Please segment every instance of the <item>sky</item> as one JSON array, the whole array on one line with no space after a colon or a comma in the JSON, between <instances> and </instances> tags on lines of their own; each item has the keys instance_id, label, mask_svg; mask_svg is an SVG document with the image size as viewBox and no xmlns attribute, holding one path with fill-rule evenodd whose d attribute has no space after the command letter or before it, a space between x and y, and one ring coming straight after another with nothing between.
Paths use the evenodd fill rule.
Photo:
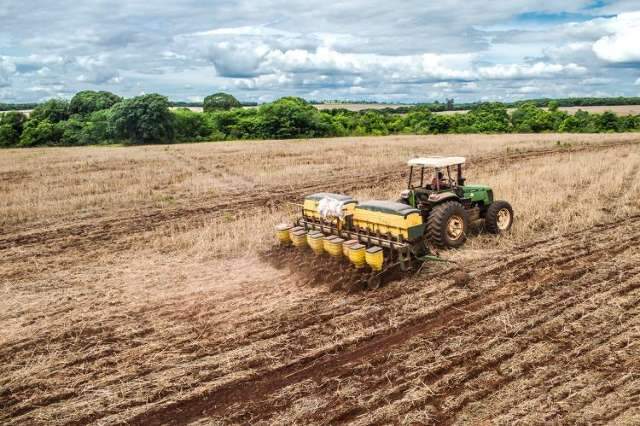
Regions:
<instances>
[{"instance_id":1,"label":"sky","mask_svg":"<svg viewBox=\"0 0 640 426\"><path fill-rule=\"evenodd\" d=\"M454 98L456 102L491 100L504 101L543 97L610 96L640 96L640 0L558 0L554 1L418 0L366 0L312 2L299 0L180 1L152 0L0 0L0 102L36 102L51 98L69 98L81 90L107 90L126 97L158 92L175 101L200 101L207 95L223 90L243 101L267 102L283 96L300 96L310 100L359 100L414 103Z\"/></svg>"}]
</instances>

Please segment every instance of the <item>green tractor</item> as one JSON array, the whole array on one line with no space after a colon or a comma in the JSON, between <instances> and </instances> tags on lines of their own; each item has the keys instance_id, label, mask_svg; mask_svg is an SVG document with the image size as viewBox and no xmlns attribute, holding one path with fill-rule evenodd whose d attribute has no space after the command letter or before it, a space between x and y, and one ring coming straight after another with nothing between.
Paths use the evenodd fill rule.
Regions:
<instances>
[{"instance_id":1,"label":"green tractor","mask_svg":"<svg viewBox=\"0 0 640 426\"><path fill-rule=\"evenodd\" d=\"M427 260L440 261L445 260L433 254L432 247L451 248L461 247L466 240L471 221L484 219L486 230L497 234L507 232L513 224L513 211L508 202L494 201L491 187L479 185L466 185L461 169L466 159L459 157L430 157L413 159L408 162L410 167L408 186L397 202L382 200L369 200L359 201L347 195L323 192L306 195L301 213L293 223L283 223L276 227L277 239L282 247L292 246L299 249L302 256L310 252L304 247L310 247L315 256L332 257L335 261L328 264L328 274L339 269L353 277L352 272L360 271L362 280L370 290L381 286L384 277L393 270L408 271L421 268ZM426 170L435 177L427 182ZM314 260L314 265L322 264Z\"/></svg>"},{"instance_id":2,"label":"green tractor","mask_svg":"<svg viewBox=\"0 0 640 426\"><path fill-rule=\"evenodd\" d=\"M493 191L490 187L483 185L467 185L461 169L465 161L465 157L424 157L408 160L409 170L408 188L402 192L398 202L409 205L419 210L426 225L425 233L428 241L441 248L456 248L462 246L466 240L470 223L483 219L487 231L496 234L507 232L513 224L513 209L508 202L494 199Z\"/></svg>"}]
</instances>

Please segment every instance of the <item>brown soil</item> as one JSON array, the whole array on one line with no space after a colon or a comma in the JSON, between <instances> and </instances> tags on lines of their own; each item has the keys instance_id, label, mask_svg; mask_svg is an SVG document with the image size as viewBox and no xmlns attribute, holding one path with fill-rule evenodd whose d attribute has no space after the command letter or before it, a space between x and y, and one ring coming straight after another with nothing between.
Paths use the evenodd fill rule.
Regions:
<instances>
[{"instance_id":1,"label":"brown soil","mask_svg":"<svg viewBox=\"0 0 640 426\"><path fill-rule=\"evenodd\" d=\"M513 176L514 195L530 192L543 183L528 174L542 166L561 196L548 192L544 211L515 198L516 219L533 229L515 228L522 234L498 238L476 231L463 250L440 253L457 264L430 262L417 273L399 275L377 291L356 291L360 279L338 263L276 247L265 252L257 243L238 252L194 253L180 238L199 238L205 219L220 219L213 226L248 233L253 239L273 237L243 229L245 217L254 215L265 221L277 220L287 202L298 202L302 194L322 190L354 192L387 185L393 189L402 182L395 162L377 170L344 169L334 175L297 182L278 182L222 195L184 197L177 205L164 208L141 204L128 209L10 222L0 235L0 424L390 424L401 423L420 424L639 424L640 420L640 213L638 176L640 161L636 140L470 154L469 170L479 176ZM45 171L0 171L0 181L15 184L40 178ZM621 171L620 183L599 184L597 166ZM574 175L559 174L571 168L584 170ZM229 218L242 205L243 215Z\"/></svg>"},{"instance_id":2,"label":"brown soil","mask_svg":"<svg viewBox=\"0 0 640 426\"><path fill-rule=\"evenodd\" d=\"M639 260L640 216L620 222L602 225L557 239L542 240L520 247L496 261L479 261L471 265L473 288L462 292L453 285L448 285L435 295L429 289L440 284L447 273L433 273L420 279L420 286L402 286L416 298L433 298L435 308L425 313L406 316L401 323L385 327L350 344L336 346L310 356L291 356L295 361L276 366L267 364L248 378L230 382L196 397L170 404L132 419L133 424L183 424L205 416L234 423L273 420L305 397L322 399L325 409L317 411L311 419L327 423L357 420L360 416L382 423L395 420L384 414L388 407L398 405L395 416L427 409L436 423L449 423L456 420L487 421L497 416L508 422L519 420L527 423L536 419L553 422L563 417L581 419L579 412L587 405L601 406L618 385L624 385L618 397L625 401L613 411L599 411L590 421L610 421L625 413L638 398L633 388L640 384L638 375L640 347L635 341L640 323L640 314L635 308L640 299ZM398 309L391 294L399 290L400 286L376 295L378 305L380 317L389 316L388 310ZM561 390L574 375L583 375L581 382L569 385L590 388L592 393L569 400L569 392ZM338 395L342 381L356 382L363 400L346 400ZM518 406L526 397L539 402L541 412L519 412ZM294 402L286 391L307 382L313 385L296 393ZM372 302L368 295L352 302L351 310ZM511 393L509 403L497 397L510 389L522 389L517 393ZM408 401L416 386L423 391ZM498 404L501 410L488 410L491 404ZM325 324L330 318L316 318Z\"/></svg>"},{"instance_id":3,"label":"brown soil","mask_svg":"<svg viewBox=\"0 0 640 426\"><path fill-rule=\"evenodd\" d=\"M193 200L176 209L146 209L121 212L115 217L69 220L53 225L46 224L35 229L31 227L8 229L0 237L0 250L4 251L5 259L18 262L39 257L39 268L48 267L57 268L61 265L56 257L61 252L76 252L85 254L97 249L102 250L109 244L111 250L118 251L129 249L136 244L140 234L165 229L177 224L188 227L199 224L205 218L210 219L227 215L238 215L240 206L242 215L250 215L255 210L273 209L282 204L299 202L304 195L321 191L352 193L360 189L396 181L401 185L403 179L398 171L399 165L394 165L385 170L375 170L366 175L361 174L353 175L353 169L332 177L293 186L289 184L257 189L251 192L229 193L211 200ZM534 149L483 156L469 159L467 169L472 171L474 167L497 168L504 164L530 159L570 153L602 151L614 147L638 145L638 140L633 140L541 149ZM72 262L82 261L82 256L77 256ZM28 271L20 269L19 273L22 277ZM54 259L48 260L51 255Z\"/></svg>"}]
</instances>

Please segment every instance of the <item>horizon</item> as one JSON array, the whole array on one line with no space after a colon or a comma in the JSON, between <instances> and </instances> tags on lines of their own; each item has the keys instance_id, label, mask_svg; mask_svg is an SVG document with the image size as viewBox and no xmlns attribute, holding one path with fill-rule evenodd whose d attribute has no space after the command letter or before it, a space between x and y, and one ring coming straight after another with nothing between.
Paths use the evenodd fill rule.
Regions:
<instances>
[{"instance_id":1,"label":"horizon","mask_svg":"<svg viewBox=\"0 0 640 426\"><path fill-rule=\"evenodd\" d=\"M491 103L499 103L507 105L519 103L542 101L558 101L588 99L597 99L601 100L610 99L629 99L640 98L640 96L607 96L603 97L575 96L577 97L557 98L550 98L546 97L536 98L529 98L509 100L475 100L460 102L453 98L453 105L467 105ZM377 105L385 105L410 106L439 104L446 105L446 100L432 100L412 102L395 102L383 101L344 99L330 99L318 100L301 98L313 105L345 104L364 105L368 104ZM173 106L177 106L176 104L202 105L203 101L190 101L177 99L171 99L167 97L168 102ZM38 102L4 102L0 101L0 105L12 106L29 105L36 105L45 102L45 100ZM258 106L272 101L263 102L263 103L237 99L245 106ZM614 106L619 104L613 104L604 102L584 106ZM74 95L62 98L50 98L46 100L57 99L70 101ZM115 93L124 99L128 98ZM166 96L160 93L156 93L160 95Z\"/></svg>"},{"instance_id":2,"label":"horizon","mask_svg":"<svg viewBox=\"0 0 640 426\"><path fill-rule=\"evenodd\" d=\"M81 5L63 0L54 7L41 0L36 0L27 15L18 0L6 0L0 8L0 103L36 103L52 98L69 98L81 90L106 90L127 98L144 93L161 93L176 102L201 102L206 95L220 91L230 93L244 102L264 103L289 95L315 101L343 101L400 104L428 103L453 98L458 103L487 102L515 102L526 99L585 97L631 97L640 95L640 8L634 1L591 1L565 0L549 5L534 1L486 6L486 2L472 1L460 7L455 0L431 5L412 0L401 7L383 2L364 2L358 0L340 4L321 4L310 11L302 1L191 1L179 4L95 0Z\"/></svg>"}]
</instances>

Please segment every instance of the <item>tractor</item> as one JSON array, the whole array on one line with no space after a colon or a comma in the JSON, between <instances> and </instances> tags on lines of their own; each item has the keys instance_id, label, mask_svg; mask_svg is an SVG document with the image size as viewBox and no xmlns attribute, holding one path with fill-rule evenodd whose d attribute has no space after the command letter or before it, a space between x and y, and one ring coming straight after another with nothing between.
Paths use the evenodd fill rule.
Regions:
<instances>
[{"instance_id":1,"label":"tractor","mask_svg":"<svg viewBox=\"0 0 640 426\"><path fill-rule=\"evenodd\" d=\"M330 264L348 273L351 267L364 272L363 281L369 289L377 288L386 274L398 268L402 271L414 270L428 260L446 261L432 254L431 247L448 248L457 248L462 246L466 240L470 222L484 218L486 230L496 234L507 232L513 224L513 210L507 201L494 201L492 188L481 185L467 185L462 173L463 157L428 157L409 160L409 175L408 186L397 201L373 200L359 201L347 195L324 192L306 195L300 214L293 223L279 224L276 228L276 235L282 247L310 248L316 256L335 259ZM310 251L305 249L299 252L303 254ZM452 167L455 173L452 177Z\"/></svg>"},{"instance_id":2,"label":"tractor","mask_svg":"<svg viewBox=\"0 0 640 426\"><path fill-rule=\"evenodd\" d=\"M508 202L494 199L493 190L487 185L467 185L463 176L464 157L422 157L409 160L409 175L407 188L401 192L399 202L418 209L426 225L425 232L426 239L436 246L442 248L457 248L462 246L466 240L470 223L483 218L485 225L485 229L494 234L504 233L510 229L513 223L513 209Z\"/></svg>"}]
</instances>

